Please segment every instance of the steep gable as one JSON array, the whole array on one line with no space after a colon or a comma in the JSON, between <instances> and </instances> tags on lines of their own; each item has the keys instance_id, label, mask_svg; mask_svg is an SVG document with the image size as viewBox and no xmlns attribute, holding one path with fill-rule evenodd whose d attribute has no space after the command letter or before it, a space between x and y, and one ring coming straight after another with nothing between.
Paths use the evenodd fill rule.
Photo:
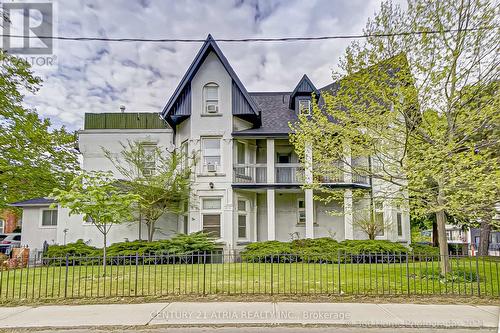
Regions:
<instances>
[{"instance_id":1,"label":"steep gable","mask_svg":"<svg viewBox=\"0 0 500 333\"><path fill-rule=\"evenodd\" d=\"M243 85L211 35L209 34L207 38L174 92L161 113L161 115L175 131L175 126L191 115L191 81L198 71L206 58L212 52L217 56L232 80L232 114L253 123L256 127L260 126L260 110Z\"/></svg>"},{"instance_id":2,"label":"steep gable","mask_svg":"<svg viewBox=\"0 0 500 333\"><path fill-rule=\"evenodd\" d=\"M319 93L319 92L316 88L312 82L307 76L305 73L293 91L290 96L289 107L291 109L295 109L295 101L297 96L309 96L313 93L315 93L318 97Z\"/></svg>"}]
</instances>

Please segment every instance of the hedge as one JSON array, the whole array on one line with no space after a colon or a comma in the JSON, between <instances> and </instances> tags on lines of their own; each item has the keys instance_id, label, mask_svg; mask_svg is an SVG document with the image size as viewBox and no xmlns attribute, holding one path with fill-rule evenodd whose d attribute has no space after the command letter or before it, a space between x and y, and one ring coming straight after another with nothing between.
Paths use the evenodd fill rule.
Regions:
<instances>
[{"instance_id":1,"label":"hedge","mask_svg":"<svg viewBox=\"0 0 500 333\"><path fill-rule=\"evenodd\" d=\"M408 248L401 244L383 240L347 240L340 242L330 238L324 238L295 240L291 242L270 241L251 243L241 252L242 260L247 261L272 262L292 262L296 261L315 262L338 262L353 261L358 262L381 261L385 261L389 260L389 256L376 256L373 254L394 254L399 255L390 259L398 261L399 256L409 252Z\"/></svg>"},{"instance_id":2,"label":"hedge","mask_svg":"<svg viewBox=\"0 0 500 333\"><path fill-rule=\"evenodd\" d=\"M188 235L184 234L179 234L168 240L154 241L150 242L142 240L115 243L107 247L107 254L108 258L118 256L132 256L138 254L139 256L162 253L179 254L188 254L207 251L213 251L216 245L215 240L208 234L201 232L197 232ZM70 243L66 245L50 245L45 255L46 258L60 258L69 256L71 260L77 260L81 257L103 256L103 252L102 248L97 248L86 244L81 238L74 243Z\"/></svg>"}]
</instances>

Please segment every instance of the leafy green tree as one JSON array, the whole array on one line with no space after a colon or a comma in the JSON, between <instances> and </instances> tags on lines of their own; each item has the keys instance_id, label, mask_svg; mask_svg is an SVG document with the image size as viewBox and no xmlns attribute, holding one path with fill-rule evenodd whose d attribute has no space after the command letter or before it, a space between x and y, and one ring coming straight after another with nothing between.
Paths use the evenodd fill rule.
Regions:
<instances>
[{"instance_id":1,"label":"leafy green tree","mask_svg":"<svg viewBox=\"0 0 500 333\"><path fill-rule=\"evenodd\" d=\"M69 190L61 189L55 189L51 195L61 207L68 207L70 215L83 215L83 219L92 223L99 231L103 236L103 267L105 273L106 263L107 235L113 225L123 223L132 220L131 208L139 199L137 195L125 192L121 184L114 179L111 173L101 172L89 172L80 174L71 181Z\"/></svg>"},{"instance_id":2,"label":"leafy green tree","mask_svg":"<svg viewBox=\"0 0 500 333\"><path fill-rule=\"evenodd\" d=\"M487 209L493 210L498 196L499 181L498 172L500 164L496 152L499 148L498 126L500 122L498 94L483 94L498 78L499 49L498 8L490 2L480 0L446 1L409 0L405 9L390 2L384 2L379 13L368 22L364 32L372 36L363 42L352 42L342 60L342 76L336 73L337 84L328 92L322 93L319 107L314 107L312 117L301 117L291 138L304 159L305 146L313 145L313 164L316 169L334 169L372 178L373 183L384 184L379 195L393 201L411 195L412 214L426 216L435 213L441 259L441 273L446 274L449 269L449 264L445 226L448 216L462 216L469 213L479 201ZM481 106L475 102L472 96L483 95ZM418 31L424 33L400 33Z\"/></svg>"},{"instance_id":3,"label":"leafy green tree","mask_svg":"<svg viewBox=\"0 0 500 333\"><path fill-rule=\"evenodd\" d=\"M138 204L134 208L141 224L143 220L147 228L148 241L152 241L156 230L156 224L159 218L169 213L177 215L185 212L189 203L192 180L191 175L192 158L183 153L176 150L165 153L157 146L153 146L148 149L140 142L133 142L129 141L125 144L121 143L122 151L117 155L105 150L105 154L115 167L127 179L126 186L127 190L138 197Z\"/></svg>"},{"instance_id":4,"label":"leafy green tree","mask_svg":"<svg viewBox=\"0 0 500 333\"><path fill-rule=\"evenodd\" d=\"M27 62L4 52L0 52L0 208L4 207L9 203L35 197L45 196L56 187L64 187L68 185L78 167L77 153L75 149L75 135L68 133L64 128L52 129L49 119L41 119L35 111L27 109L23 106L24 93L34 93L38 90L41 80L34 76Z\"/></svg>"}]
</instances>

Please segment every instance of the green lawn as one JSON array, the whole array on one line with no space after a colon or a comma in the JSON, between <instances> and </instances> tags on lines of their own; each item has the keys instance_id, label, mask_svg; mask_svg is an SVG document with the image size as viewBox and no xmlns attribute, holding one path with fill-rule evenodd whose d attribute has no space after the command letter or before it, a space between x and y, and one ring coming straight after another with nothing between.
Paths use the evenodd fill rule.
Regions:
<instances>
[{"instance_id":1,"label":"green lawn","mask_svg":"<svg viewBox=\"0 0 500 333\"><path fill-rule=\"evenodd\" d=\"M434 295L445 294L487 296L500 296L499 260L479 260L466 258L452 261L452 272L446 279L438 275L438 262L381 263L373 264L327 263L238 263L210 264L118 265L108 266L104 277L102 265L65 267L64 262L60 265L10 270L0 272L0 300L19 299L41 299L137 296L158 296L186 294L333 294L356 295L360 294L389 295Z\"/></svg>"}]
</instances>

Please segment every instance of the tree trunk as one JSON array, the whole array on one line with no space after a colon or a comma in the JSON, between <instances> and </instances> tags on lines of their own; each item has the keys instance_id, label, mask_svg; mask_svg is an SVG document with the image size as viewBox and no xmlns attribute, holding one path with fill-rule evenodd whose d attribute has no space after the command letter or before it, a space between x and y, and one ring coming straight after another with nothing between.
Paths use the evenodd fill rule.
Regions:
<instances>
[{"instance_id":1,"label":"tree trunk","mask_svg":"<svg viewBox=\"0 0 500 333\"><path fill-rule=\"evenodd\" d=\"M438 239L440 254L440 269L442 275L446 275L449 271L449 261L448 246L445 227L446 223L446 215L444 211L445 210L441 210L436 213Z\"/></svg>"},{"instance_id":2,"label":"tree trunk","mask_svg":"<svg viewBox=\"0 0 500 333\"><path fill-rule=\"evenodd\" d=\"M138 231L139 235L138 240L142 240L142 217L140 209L139 211L139 216Z\"/></svg>"},{"instance_id":3,"label":"tree trunk","mask_svg":"<svg viewBox=\"0 0 500 333\"><path fill-rule=\"evenodd\" d=\"M150 221L149 221L145 223L148 225L147 226L148 240L148 242L151 242L153 240L154 232L154 222Z\"/></svg>"},{"instance_id":4,"label":"tree trunk","mask_svg":"<svg viewBox=\"0 0 500 333\"><path fill-rule=\"evenodd\" d=\"M103 276L106 276L106 262L107 258L106 254L107 246L107 233L106 226L104 226L105 233L104 231L103 236Z\"/></svg>"},{"instance_id":5,"label":"tree trunk","mask_svg":"<svg viewBox=\"0 0 500 333\"><path fill-rule=\"evenodd\" d=\"M478 251L477 255L482 256L487 256L488 254L489 241L491 230L491 225L489 221L483 220L480 225L480 238L478 246Z\"/></svg>"},{"instance_id":6,"label":"tree trunk","mask_svg":"<svg viewBox=\"0 0 500 333\"><path fill-rule=\"evenodd\" d=\"M432 225L432 245L433 247L437 247L439 246L438 235L437 223L435 220Z\"/></svg>"}]
</instances>

